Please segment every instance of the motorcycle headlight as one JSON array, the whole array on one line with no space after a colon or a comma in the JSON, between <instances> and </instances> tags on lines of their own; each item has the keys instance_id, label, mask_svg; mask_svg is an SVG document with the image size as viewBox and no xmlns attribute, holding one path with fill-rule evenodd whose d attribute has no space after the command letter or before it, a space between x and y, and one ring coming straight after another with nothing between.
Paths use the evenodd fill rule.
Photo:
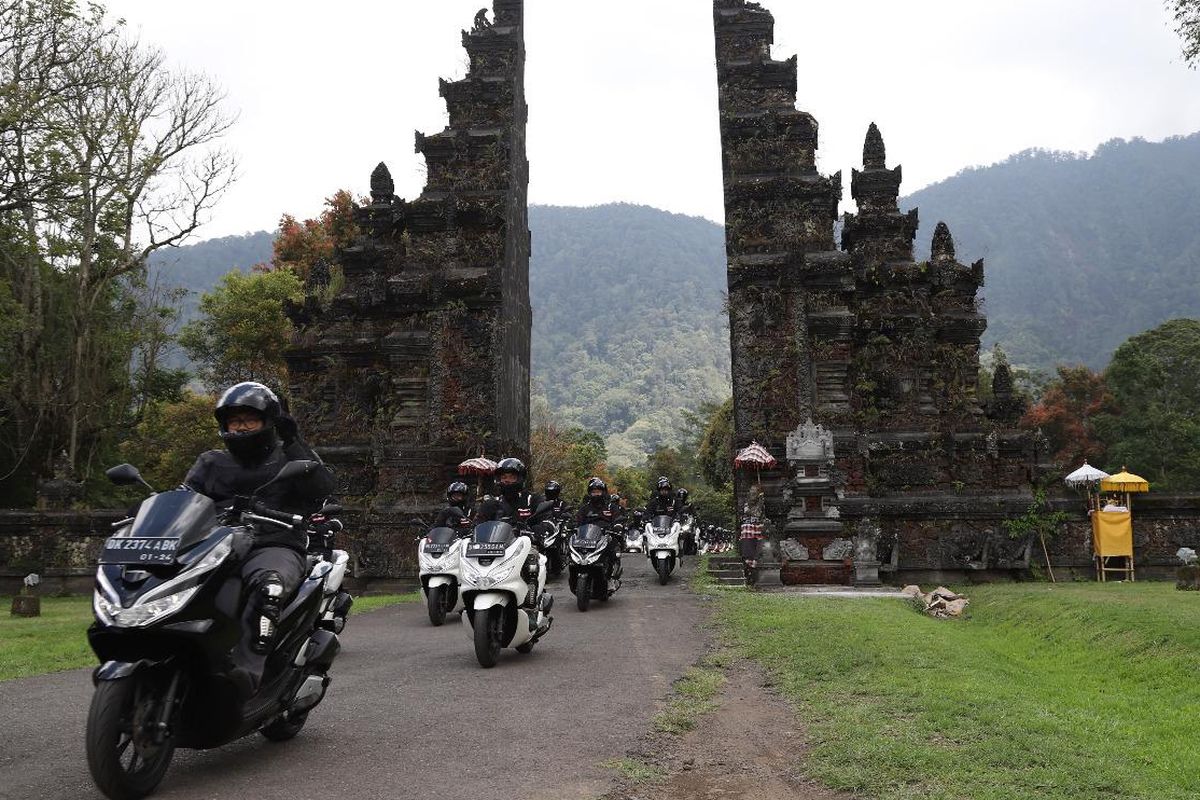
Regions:
<instances>
[{"instance_id":1,"label":"motorcycle headlight","mask_svg":"<svg viewBox=\"0 0 1200 800\"><path fill-rule=\"evenodd\" d=\"M584 557L584 564L590 564L594 563L600 559L604 552L602 549L598 549Z\"/></svg>"},{"instance_id":2,"label":"motorcycle headlight","mask_svg":"<svg viewBox=\"0 0 1200 800\"><path fill-rule=\"evenodd\" d=\"M148 602L125 608L116 603L112 603L97 590L94 597L94 610L98 620L107 625L124 628L144 627L161 620L175 613L188 603L191 598L198 590L200 586L193 586L182 591Z\"/></svg>"}]
</instances>

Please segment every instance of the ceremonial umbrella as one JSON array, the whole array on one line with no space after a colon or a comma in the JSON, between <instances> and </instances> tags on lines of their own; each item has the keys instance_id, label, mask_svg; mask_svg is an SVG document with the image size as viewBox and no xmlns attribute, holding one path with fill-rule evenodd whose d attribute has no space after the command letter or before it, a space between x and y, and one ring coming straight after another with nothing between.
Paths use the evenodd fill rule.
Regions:
<instances>
[{"instance_id":1,"label":"ceremonial umbrella","mask_svg":"<svg viewBox=\"0 0 1200 800\"><path fill-rule=\"evenodd\" d=\"M1066 476L1065 482L1069 487L1077 489L1087 487L1097 482L1110 477L1109 474L1092 466L1085 461L1083 466Z\"/></svg>"},{"instance_id":2,"label":"ceremonial umbrella","mask_svg":"<svg viewBox=\"0 0 1200 800\"><path fill-rule=\"evenodd\" d=\"M735 468L755 467L756 477L759 470L776 466L777 460L761 445L757 441L753 441L750 445L738 452L734 460Z\"/></svg>"},{"instance_id":3,"label":"ceremonial umbrella","mask_svg":"<svg viewBox=\"0 0 1200 800\"><path fill-rule=\"evenodd\" d=\"M1123 466L1121 472L1101 480L1100 486L1101 492L1120 492L1124 497L1124 504L1127 508L1131 507L1131 494L1149 492L1150 488L1147 480L1130 472Z\"/></svg>"},{"instance_id":4,"label":"ceremonial umbrella","mask_svg":"<svg viewBox=\"0 0 1200 800\"><path fill-rule=\"evenodd\" d=\"M461 475L477 475L477 490L476 497L480 496L482 485L482 477L493 475L498 465L499 464L483 456L470 459L463 462L458 465L458 473Z\"/></svg>"}]
</instances>

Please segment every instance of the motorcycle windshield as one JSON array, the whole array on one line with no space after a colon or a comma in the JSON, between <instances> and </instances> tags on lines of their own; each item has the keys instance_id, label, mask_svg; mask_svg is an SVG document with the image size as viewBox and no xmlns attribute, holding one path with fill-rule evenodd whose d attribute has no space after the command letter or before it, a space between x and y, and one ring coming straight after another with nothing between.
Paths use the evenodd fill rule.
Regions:
<instances>
[{"instance_id":1,"label":"motorcycle windshield","mask_svg":"<svg viewBox=\"0 0 1200 800\"><path fill-rule=\"evenodd\" d=\"M509 545L517 538L513 528L509 523L501 521L484 522L474 528L473 541L477 543L487 543Z\"/></svg>"},{"instance_id":2,"label":"motorcycle windshield","mask_svg":"<svg viewBox=\"0 0 1200 800\"><path fill-rule=\"evenodd\" d=\"M426 538L433 544L451 544L457 540L457 534L453 529L446 527L432 528L428 533Z\"/></svg>"},{"instance_id":3,"label":"motorcycle windshield","mask_svg":"<svg viewBox=\"0 0 1200 800\"><path fill-rule=\"evenodd\" d=\"M594 546L604 537L605 533L604 529L595 524L586 524L581 526L578 530L572 537L572 543L577 545Z\"/></svg>"},{"instance_id":4,"label":"motorcycle windshield","mask_svg":"<svg viewBox=\"0 0 1200 800\"><path fill-rule=\"evenodd\" d=\"M653 520L652 524L655 529L664 533L669 532L674 522L674 518L669 515L658 515Z\"/></svg>"},{"instance_id":5,"label":"motorcycle windshield","mask_svg":"<svg viewBox=\"0 0 1200 800\"><path fill-rule=\"evenodd\" d=\"M158 493L143 501L132 525L128 530L118 533L115 537L180 539L177 550L183 550L204 539L217 524L216 506L210 497L194 492L181 490Z\"/></svg>"}]
</instances>

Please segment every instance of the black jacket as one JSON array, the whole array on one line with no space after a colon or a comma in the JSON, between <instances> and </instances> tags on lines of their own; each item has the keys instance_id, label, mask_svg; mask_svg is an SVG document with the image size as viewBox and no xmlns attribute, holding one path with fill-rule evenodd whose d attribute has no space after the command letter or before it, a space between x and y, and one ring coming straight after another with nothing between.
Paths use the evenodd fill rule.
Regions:
<instances>
[{"instance_id":1,"label":"black jacket","mask_svg":"<svg viewBox=\"0 0 1200 800\"><path fill-rule=\"evenodd\" d=\"M447 506L439 510L434 520L433 527L435 528L442 527L457 528L469 527L472 514L469 504L466 508L459 506Z\"/></svg>"},{"instance_id":2,"label":"black jacket","mask_svg":"<svg viewBox=\"0 0 1200 800\"><path fill-rule=\"evenodd\" d=\"M646 517L651 518L661 515L678 516L681 512L677 499L673 496L665 498L655 496L650 499L645 509L645 513Z\"/></svg>"},{"instance_id":3,"label":"black jacket","mask_svg":"<svg viewBox=\"0 0 1200 800\"><path fill-rule=\"evenodd\" d=\"M598 507L594 506L586 500L577 511L576 520L579 525L590 524L596 524L606 529L610 527L617 519L611 507L607 503Z\"/></svg>"},{"instance_id":4,"label":"black jacket","mask_svg":"<svg viewBox=\"0 0 1200 800\"><path fill-rule=\"evenodd\" d=\"M476 523L492 521L505 521L517 527L522 524L529 525L542 521L542 517L536 514L537 507L543 502L540 495L527 492L520 492L511 503L503 496L489 498L482 503L475 517Z\"/></svg>"},{"instance_id":5,"label":"black jacket","mask_svg":"<svg viewBox=\"0 0 1200 800\"><path fill-rule=\"evenodd\" d=\"M244 465L224 450L211 450L200 455L184 480L189 488L213 499L220 508L229 508L236 496L248 496L276 475L286 462L298 460L321 461L314 451L298 439L286 447L278 443L264 461L254 465ZM333 473L323 466L313 472L296 480L277 483L267 488L257 499L271 509L299 515L308 515L320 509L334 489ZM291 531L264 525L255 540L255 546L283 546L305 552L307 538L303 528Z\"/></svg>"}]
</instances>

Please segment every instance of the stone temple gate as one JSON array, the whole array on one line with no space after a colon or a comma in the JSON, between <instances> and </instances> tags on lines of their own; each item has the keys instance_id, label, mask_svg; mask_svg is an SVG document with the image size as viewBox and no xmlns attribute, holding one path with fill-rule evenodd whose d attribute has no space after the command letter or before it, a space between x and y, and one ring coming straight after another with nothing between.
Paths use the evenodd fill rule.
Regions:
<instances>
[{"instance_id":1,"label":"stone temple gate","mask_svg":"<svg viewBox=\"0 0 1200 800\"><path fill-rule=\"evenodd\" d=\"M1007 372L999 370L986 408L976 398L979 340L986 323L976 303L983 265L959 263L948 228L938 224L927 262L912 259L918 213L897 210L901 168L888 168L883 139L875 125L866 132L862 166L849 181L858 214L843 216L840 242L835 235L842 178L817 173L817 120L796 108L797 61L771 58L774 18L761 5L743 0L713 0L724 173L736 445L756 439L785 459L762 476L767 512L788 558L786 581L871 583L892 569L910 580L961 578L968 571L1028 566L1029 544L1009 540L1001 523L1027 510L1038 442L1010 427L1019 410ZM407 579L414 571L410 518L434 508L461 459L480 454L525 454L528 448L530 329L524 79L523 0L495 0L492 16L482 11L462 40L471 64L464 80L440 83L450 116L445 131L415 140L427 163L428 183L417 199L402 201L384 164L370 175L371 202L357 212L358 237L337 256L343 274L313 268L305 301L289 309L299 331L288 355L291 398L311 440L335 467L348 516L357 585ZM0 511L0 592L13 592L28 571L41 573L46 591L91 591L97 557L119 511L78 511L46 494L44 510ZM1135 541L1139 574L1167 573L1180 546L1199 547L1200 497L1155 494L1141 500ZM1054 507L1075 513L1064 534L1049 544L1056 569L1091 576L1090 532L1078 502L1062 499ZM740 475L736 495L744 502L749 483Z\"/></svg>"}]
</instances>

